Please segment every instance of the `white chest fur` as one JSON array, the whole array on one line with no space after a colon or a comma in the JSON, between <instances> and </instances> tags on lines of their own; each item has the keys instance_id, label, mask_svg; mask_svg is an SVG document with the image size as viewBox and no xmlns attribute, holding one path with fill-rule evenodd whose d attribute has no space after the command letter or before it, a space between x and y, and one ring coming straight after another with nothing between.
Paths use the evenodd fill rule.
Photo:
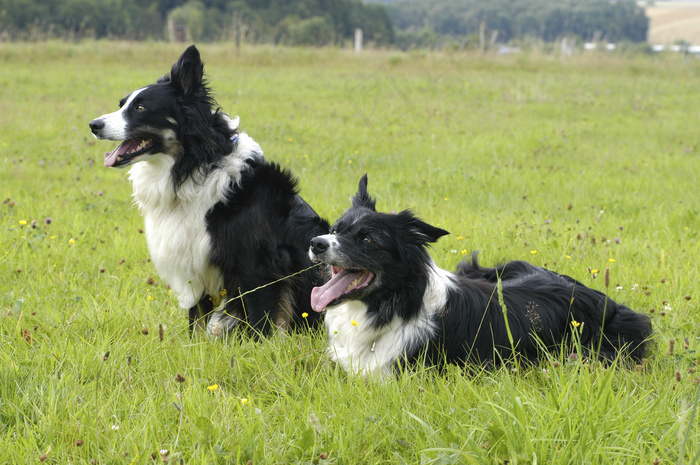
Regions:
<instances>
[{"instance_id":1,"label":"white chest fur","mask_svg":"<svg viewBox=\"0 0 700 465\"><path fill-rule=\"evenodd\" d=\"M385 378L392 375L393 364L408 352L415 350L432 337L436 330L435 315L443 309L446 303L448 290L454 283L449 273L438 268L432 263L429 270L429 282L425 293L421 312L415 317L407 321L397 316L387 325L377 328L372 327L366 305L359 301L348 301L326 310L325 322L329 340L327 349L329 358L338 363L348 372L355 374L361 374L367 377L374 376Z\"/></svg>"},{"instance_id":2,"label":"white chest fur","mask_svg":"<svg viewBox=\"0 0 700 465\"><path fill-rule=\"evenodd\" d=\"M218 201L210 195L204 195L188 198L176 197L172 185L170 171L174 161L172 157L164 155L156 155L143 162L137 164L129 171L134 190L134 198L144 217L146 238L151 259L160 275L170 286L177 297L182 308L189 308L195 305L203 295L219 292L223 286L221 274L210 263L211 239L206 231L205 214ZM193 182L189 178L184 184Z\"/></svg>"},{"instance_id":3,"label":"white chest fur","mask_svg":"<svg viewBox=\"0 0 700 465\"><path fill-rule=\"evenodd\" d=\"M328 333L328 355L330 359L338 363L348 372L367 376L377 372L386 376L391 375L391 354L377 350L377 342L383 338L386 328L373 329L368 318L366 305L359 301L349 301L335 307L328 308L325 317L325 323ZM383 342L380 348L384 349Z\"/></svg>"},{"instance_id":4,"label":"white chest fur","mask_svg":"<svg viewBox=\"0 0 700 465\"><path fill-rule=\"evenodd\" d=\"M133 187L135 201L144 216L146 237L151 258L159 274L170 286L177 298L181 307L186 309L194 306L204 294L216 295L224 288L223 278L219 269L210 263L211 243L212 239L207 231L205 221L207 212L226 195L229 190L234 188L241 176L241 171L246 168L245 160L252 157L262 157L262 152L257 144L245 134L240 133L237 152L227 157L220 167L211 172L203 179L188 178L176 192L172 185L171 170L175 159L167 155L154 155L132 167L129 174Z\"/></svg>"}]
</instances>

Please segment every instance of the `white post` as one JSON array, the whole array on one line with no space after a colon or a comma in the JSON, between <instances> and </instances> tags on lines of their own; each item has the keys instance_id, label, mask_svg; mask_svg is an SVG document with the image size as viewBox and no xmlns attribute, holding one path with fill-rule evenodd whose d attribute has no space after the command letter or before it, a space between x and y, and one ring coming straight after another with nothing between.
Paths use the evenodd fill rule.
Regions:
<instances>
[{"instance_id":1,"label":"white post","mask_svg":"<svg viewBox=\"0 0 700 465\"><path fill-rule=\"evenodd\" d=\"M356 28L355 30L354 43L354 49L355 53L360 53L362 49L363 36L363 32L361 28Z\"/></svg>"}]
</instances>

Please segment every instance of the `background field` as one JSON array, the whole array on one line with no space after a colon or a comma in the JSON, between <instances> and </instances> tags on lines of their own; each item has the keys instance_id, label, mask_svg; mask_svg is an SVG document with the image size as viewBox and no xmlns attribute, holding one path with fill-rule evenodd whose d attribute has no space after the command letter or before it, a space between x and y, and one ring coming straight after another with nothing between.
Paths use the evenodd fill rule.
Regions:
<instances>
[{"instance_id":1,"label":"background field","mask_svg":"<svg viewBox=\"0 0 700 465\"><path fill-rule=\"evenodd\" d=\"M692 45L700 44L700 2L692 1L670 1L668 2L656 2L655 6L646 8L645 11L650 20L648 38L649 43L670 45L677 41L685 41Z\"/></svg>"},{"instance_id":2,"label":"background field","mask_svg":"<svg viewBox=\"0 0 700 465\"><path fill-rule=\"evenodd\" d=\"M201 46L205 66L223 110L241 116L241 126L261 144L269 158L290 167L301 180L303 195L322 215L334 220L348 205L361 174L369 173L370 189L382 210L414 209L423 219L452 231L432 251L438 264L449 269L476 248L485 264L520 258L567 274L604 291L604 269L610 268L609 293L634 309L652 314L658 348L643 366L613 369L568 358L568 349L535 369L507 368L471 375L452 367L442 376L421 368L385 385L350 378L324 359L324 334L297 334L256 343L240 337L225 341L189 337L184 316L149 262L140 215L132 206L126 172L103 168L101 154L114 144L93 140L86 124L93 118L114 109L122 95L165 74L183 48L175 45L96 42L79 44L0 44L0 226L0 463L111 463L403 463L675 463L698 463L700 438L697 415L700 276L699 189L700 61L677 56L636 57L591 54L562 60L538 55L502 57L455 54L372 52L357 56L335 49L244 48L239 58L228 45Z\"/></svg>"}]
</instances>

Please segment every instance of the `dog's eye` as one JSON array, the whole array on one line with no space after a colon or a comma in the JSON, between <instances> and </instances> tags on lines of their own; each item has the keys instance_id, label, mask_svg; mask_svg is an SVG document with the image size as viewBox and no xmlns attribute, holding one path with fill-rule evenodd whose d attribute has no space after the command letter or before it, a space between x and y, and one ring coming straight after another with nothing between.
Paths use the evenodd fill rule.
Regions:
<instances>
[{"instance_id":1,"label":"dog's eye","mask_svg":"<svg viewBox=\"0 0 700 465\"><path fill-rule=\"evenodd\" d=\"M372 240L369 236L365 236L363 240L366 243L371 243L372 241Z\"/></svg>"},{"instance_id":2,"label":"dog's eye","mask_svg":"<svg viewBox=\"0 0 700 465\"><path fill-rule=\"evenodd\" d=\"M146 108L143 105L139 104L135 107L135 111L139 112L144 111L145 111Z\"/></svg>"}]
</instances>

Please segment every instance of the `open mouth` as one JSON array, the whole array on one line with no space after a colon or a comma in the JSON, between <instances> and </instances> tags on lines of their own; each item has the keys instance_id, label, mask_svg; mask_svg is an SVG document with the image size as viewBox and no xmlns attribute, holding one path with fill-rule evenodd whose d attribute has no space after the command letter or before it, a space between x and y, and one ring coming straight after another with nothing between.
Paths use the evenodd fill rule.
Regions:
<instances>
[{"instance_id":1,"label":"open mouth","mask_svg":"<svg viewBox=\"0 0 700 465\"><path fill-rule=\"evenodd\" d=\"M152 139L135 138L124 141L116 148L113 151L105 153L104 165L107 167L112 167L127 164L132 159L140 155L149 150L153 143Z\"/></svg>"},{"instance_id":2,"label":"open mouth","mask_svg":"<svg viewBox=\"0 0 700 465\"><path fill-rule=\"evenodd\" d=\"M350 294L368 286L375 277L374 273L367 270L349 270L331 265L332 279L322 286L313 288L311 295L311 306L314 311L321 312L329 305L337 305Z\"/></svg>"}]
</instances>

